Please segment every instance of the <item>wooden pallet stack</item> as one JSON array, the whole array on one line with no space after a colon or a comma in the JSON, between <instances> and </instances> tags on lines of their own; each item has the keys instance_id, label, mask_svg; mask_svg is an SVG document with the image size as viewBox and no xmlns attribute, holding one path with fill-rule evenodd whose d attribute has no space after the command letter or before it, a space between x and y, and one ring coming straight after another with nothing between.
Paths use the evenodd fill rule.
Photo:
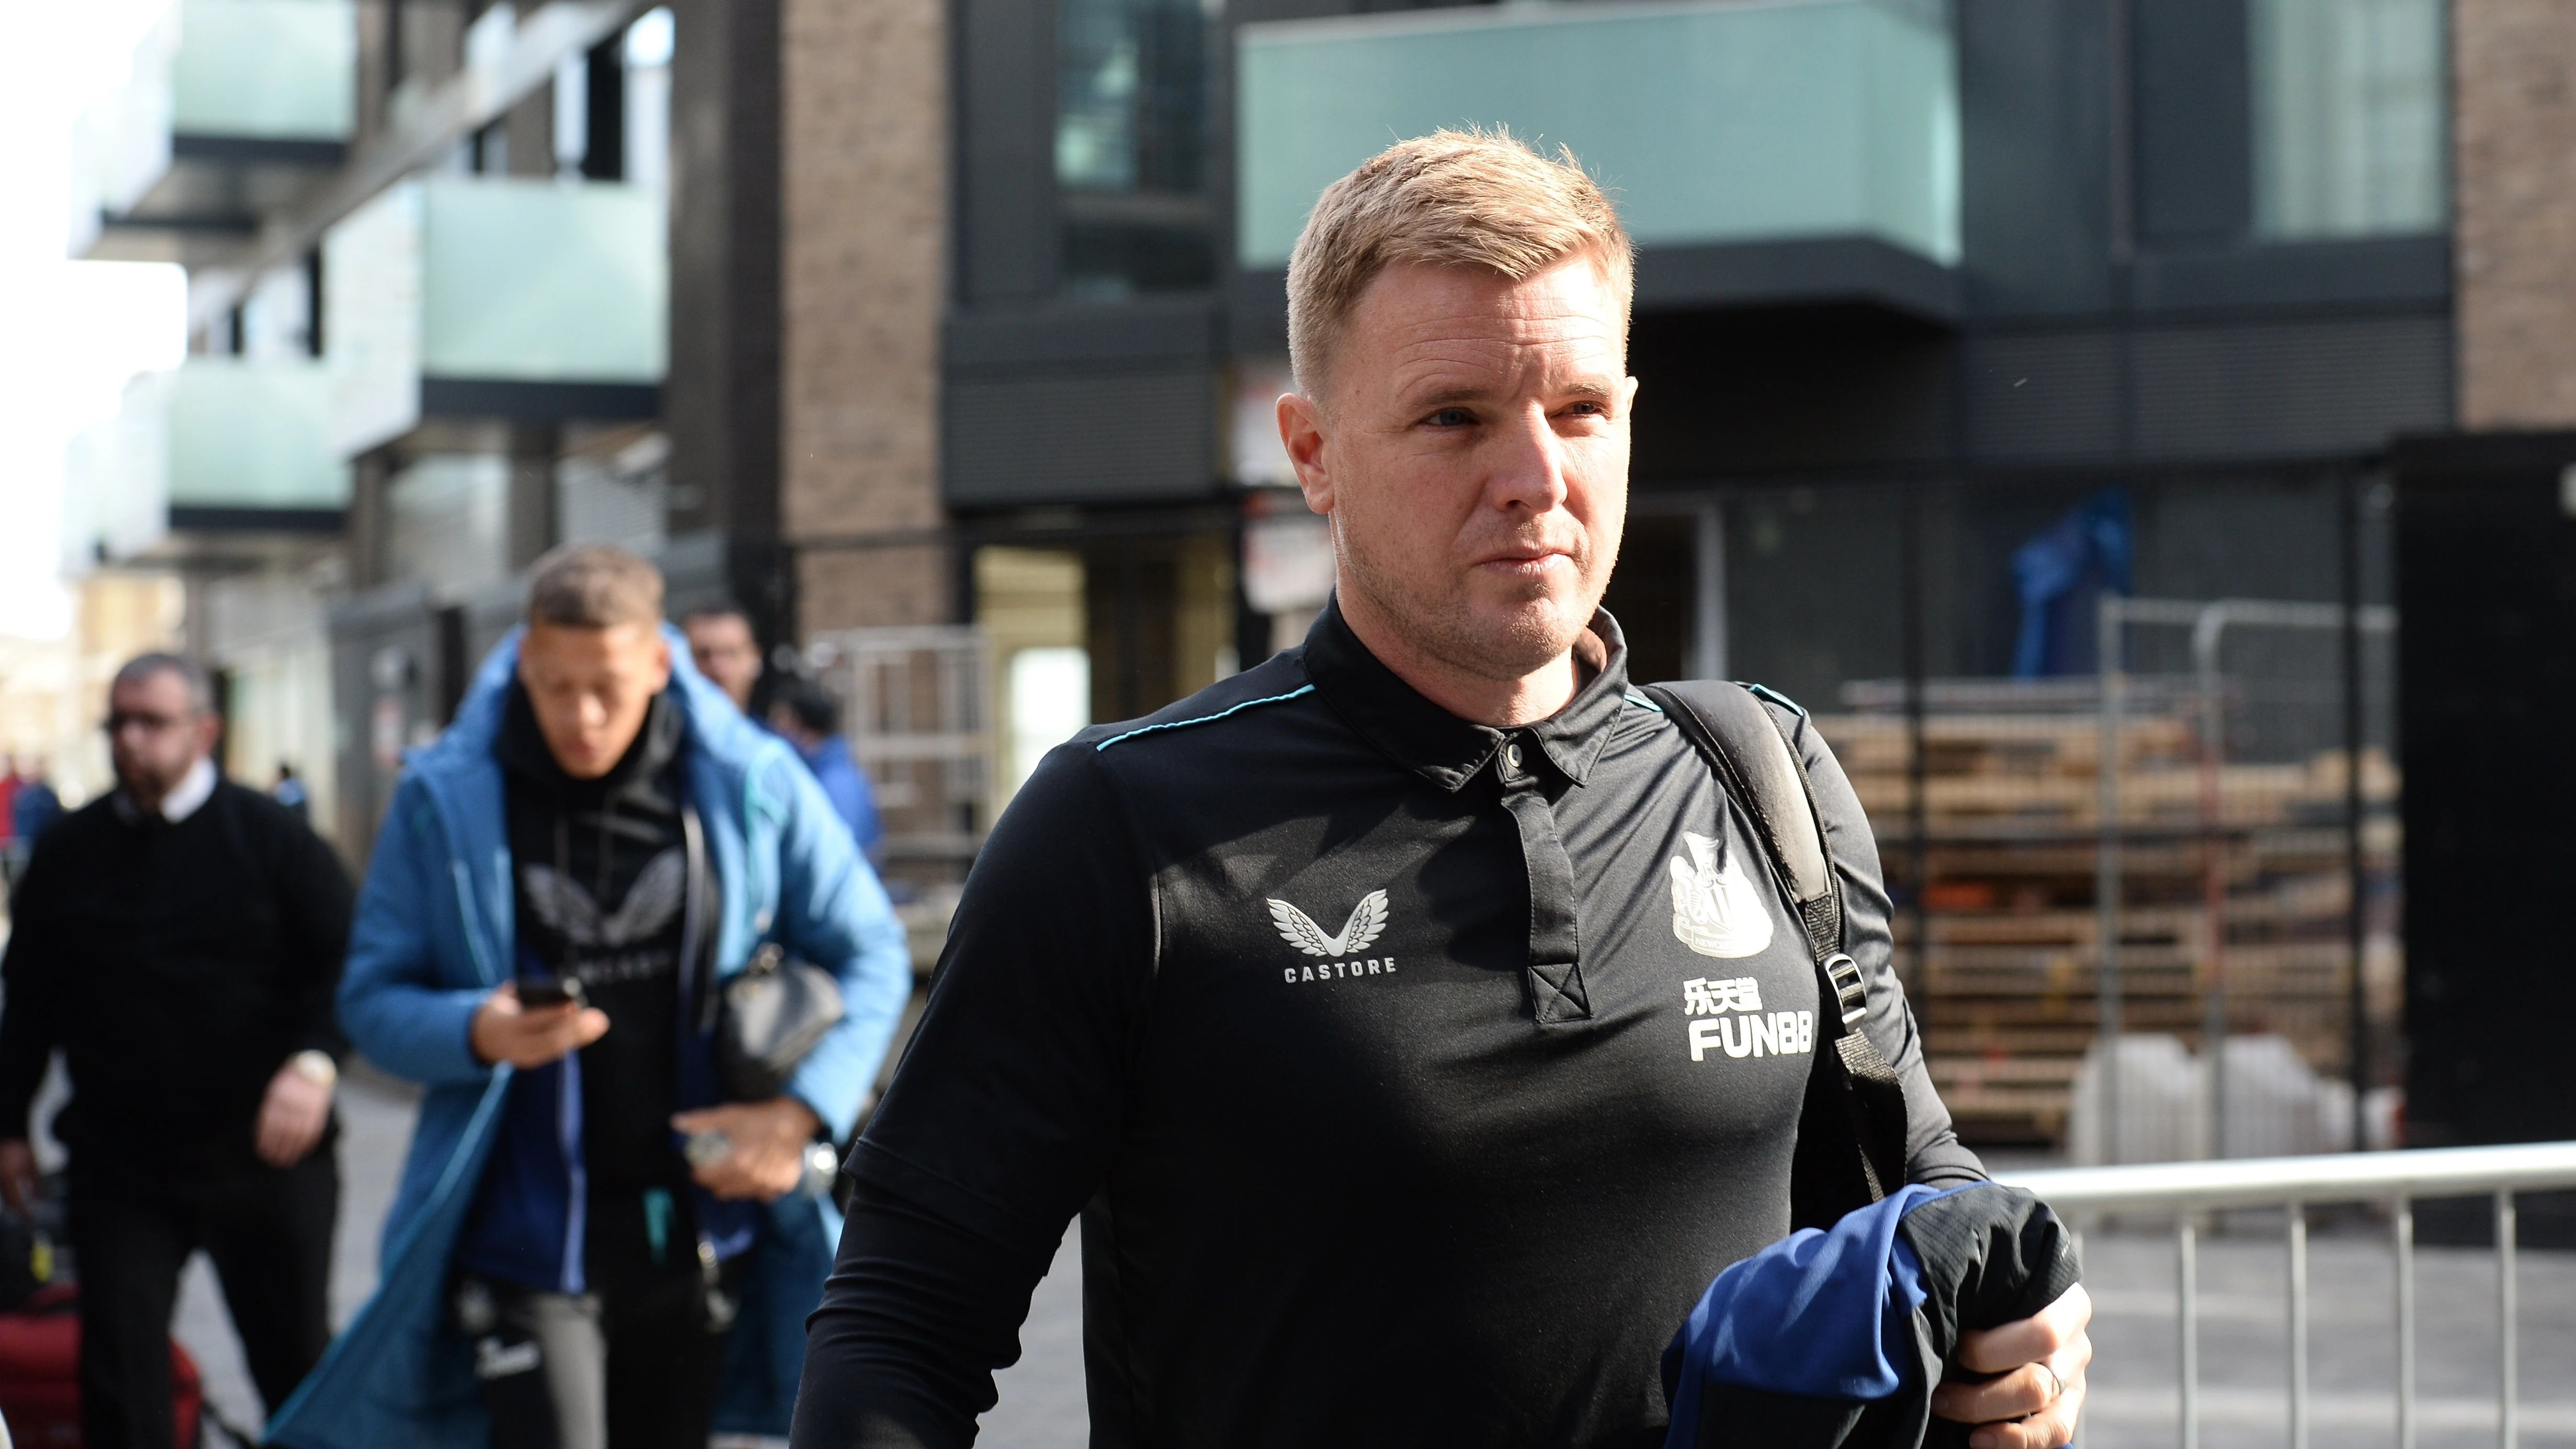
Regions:
<instances>
[{"instance_id":1,"label":"wooden pallet stack","mask_svg":"<svg viewBox=\"0 0 2576 1449\"><path fill-rule=\"evenodd\" d=\"M1872 712L1817 717L1874 823L1888 877L1902 904L1921 879L1925 946L1916 949L1914 911L1898 910L1898 964L1908 972L1933 1074L1965 1135L1991 1142L2063 1142L2073 1077L2099 1023L2096 871L2101 839L2099 718L2089 712L1994 709L1995 686L1981 709L1941 710L1925 720L1924 876L1913 869L1909 726L1902 714ZM2230 1031L2284 1034L2321 1074L2348 1071L2350 953L2344 752L2333 749L2299 762L2221 764L2216 844L2226 900L2220 953ZM2173 697L2124 721L2115 745L2122 887L2119 930L2124 1030L2173 1032L2198 1051L2210 972L2204 893L2209 846L2198 745L2188 701ZM2382 751L2363 752L2365 864L2374 879L2394 879L2396 772ZM2397 984L2392 906L2376 901L2364 969L2375 1022L2395 1021Z\"/></svg>"}]
</instances>

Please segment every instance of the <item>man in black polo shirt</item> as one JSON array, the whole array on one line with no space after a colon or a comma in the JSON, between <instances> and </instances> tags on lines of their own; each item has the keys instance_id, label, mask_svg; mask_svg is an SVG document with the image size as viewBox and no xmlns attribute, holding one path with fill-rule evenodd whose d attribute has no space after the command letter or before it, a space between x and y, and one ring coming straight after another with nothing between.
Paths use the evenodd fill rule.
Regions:
<instances>
[{"instance_id":1,"label":"man in black polo shirt","mask_svg":"<svg viewBox=\"0 0 2576 1449\"><path fill-rule=\"evenodd\" d=\"M1631 252L1609 204L1581 173L1500 138L1445 133L1394 147L1324 193L1290 264L1290 333L1301 394L1280 399L1280 428L1309 505L1332 520L1338 590L1304 645L1145 720L1095 728L1051 754L998 825L969 882L921 1029L852 1162L856 1193L836 1272L813 1322L795 1448L966 1445L1067 1217L1083 1217L1087 1360L1094 1445L1648 1446L1663 1440L1662 1349L1714 1273L1789 1231L1791 1163L1822 1007L1804 930L1779 902L1753 831L1678 728L1630 685L1620 629L1599 607L1624 524L1629 412L1637 386L1624 367ZM1823 744L1793 716L1847 900L1846 946L1869 980L1868 1035L1907 1085L1911 1179L1963 1183L1982 1176L1933 1094L1892 967L1887 907L1865 818ZM1940 1389L1935 1411L1977 1425L1972 1449L2048 1449L2067 1440L2082 1394L2087 1308L2079 1289L2041 1315L1963 1343L1963 1363L1999 1378Z\"/></svg>"},{"instance_id":2,"label":"man in black polo shirt","mask_svg":"<svg viewBox=\"0 0 2576 1449\"><path fill-rule=\"evenodd\" d=\"M125 665L112 681L107 729L118 786L46 832L15 895L0 1045L0 1197L23 1208L34 1185L28 1111L54 1049L63 1050L73 1098L53 1124L68 1153L67 1222L81 1294L80 1392L86 1444L102 1449L165 1449L174 1441L168 1337L180 1270L199 1247L212 1259L260 1395L275 1410L320 1357L330 1337L327 1296L338 1186L330 1119L337 1058L346 1050L332 1008L352 912L352 888L333 851L284 805L220 776L210 755L220 730L203 672L184 658L149 653Z\"/></svg>"}]
</instances>

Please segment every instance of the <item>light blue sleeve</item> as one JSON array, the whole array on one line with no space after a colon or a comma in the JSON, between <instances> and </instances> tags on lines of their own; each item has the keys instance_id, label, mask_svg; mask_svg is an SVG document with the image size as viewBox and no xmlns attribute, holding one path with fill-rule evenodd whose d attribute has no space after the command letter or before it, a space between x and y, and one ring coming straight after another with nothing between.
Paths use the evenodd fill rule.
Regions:
<instances>
[{"instance_id":1,"label":"light blue sleeve","mask_svg":"<svg viewBox=\"0 0 2576 1449\"><path fill-rule=\"evenodd\" d=\"M473 1056L469 1043L470 1018L490 991L480 985L461 989L441 985L434 933L442 928L461 934L452 865L424 790L407 774L384 820L357 907L337 1001L342 1027L365 1057L393 1074L431 1086L482 1081L493 1069Z\"/></svg>"},{"instance_id":2,"label":"light blue sleeve","mask_svg":"<svg viewBox=\"0 0 2576 1449\"><path fill-rule=\"evenodd\" d=\"M792 952L834 973L841 987L845 1009L842 1019L808 1054L789 1083L788 1092L814 1110L836 1142L849 1134L913 988L908 941L877 876L863 859L819 784L808 771L788 765L767 770L763 779L785 813L780 834L778 939Z\"/></svg>"}]
</instances>

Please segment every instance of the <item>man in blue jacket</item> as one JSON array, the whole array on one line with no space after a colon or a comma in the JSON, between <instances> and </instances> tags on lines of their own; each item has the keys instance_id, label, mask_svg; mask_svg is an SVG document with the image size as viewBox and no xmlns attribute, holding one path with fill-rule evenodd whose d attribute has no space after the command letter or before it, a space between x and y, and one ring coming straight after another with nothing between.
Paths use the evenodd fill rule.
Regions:
<instances>
[{"instance_id":1,"label":"man in blue jacket","mask_svg":"<svg viewBox=\"0 0 2576 1449\"><path fill-rule=\"evenodd\" d=\"M803 1344L802 1318L817 1302L839 1221L808 1180L814 1147L847 1134L910 988L904 937L878 884L812 779L783 744L754 727L688 665L661 618L662 580L649 564L612 547L558 549L532 569L525 627L493 653L446 734L411 757L383 826L357 914L339 1006L349 1036L372 1061L428 1086L407 1166L385 1228L381 1287L266 1436L299 1449L482 1445L561 1449L703 1446L710 1431L778 1434L786 1428ZM846 1011L774 1099L724 1102L714 1068L710 996L767 941L836 975Z\"/></svg>"}]
</instances>

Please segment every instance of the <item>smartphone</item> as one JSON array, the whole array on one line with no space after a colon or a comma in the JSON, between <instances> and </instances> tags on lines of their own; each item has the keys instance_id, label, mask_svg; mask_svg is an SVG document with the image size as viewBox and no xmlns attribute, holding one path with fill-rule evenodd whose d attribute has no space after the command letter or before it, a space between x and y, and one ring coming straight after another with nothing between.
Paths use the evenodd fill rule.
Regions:
<instances>
[{"instance_id":1,"label":"smartphone","mask_svg":"<svg viewBox=\"0 0 2576 1449\"><path fill-rule=\"evenodd\" d=\"M578 977L522 976L516 978L516 995L524 1008L552 1007L567 1004L578 1006L585 1004L586 1000L582 982Z\"/></svg>"}]
</instances>

